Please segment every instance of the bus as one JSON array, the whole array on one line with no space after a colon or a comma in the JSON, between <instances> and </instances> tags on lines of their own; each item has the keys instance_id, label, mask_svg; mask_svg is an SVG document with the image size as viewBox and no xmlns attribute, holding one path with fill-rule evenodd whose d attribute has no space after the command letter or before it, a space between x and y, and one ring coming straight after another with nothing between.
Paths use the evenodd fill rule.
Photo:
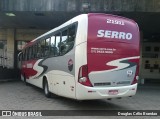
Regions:
<instances>
[{"instance_id":1,"label":"bus","mask_svg":"<svg viewBox=\"0 0 160 119\"><path fill-rule=\"evenodd\" d=\"M139 30L137 23L132 20L127 18L109 14L99 13L90 13L86 14L82 14L75 17L61 25L51 30L36 38L30 42L23 48L21 53L19 54L21 74L21 79L25 82L36 86L43 89L46 97L50 97L52 93L61 96L78 100L106 99L129 97L135 95L137 90L139 67L139 61L140 57L139 48L140 35Z\"/></svg>"}]
</instances>

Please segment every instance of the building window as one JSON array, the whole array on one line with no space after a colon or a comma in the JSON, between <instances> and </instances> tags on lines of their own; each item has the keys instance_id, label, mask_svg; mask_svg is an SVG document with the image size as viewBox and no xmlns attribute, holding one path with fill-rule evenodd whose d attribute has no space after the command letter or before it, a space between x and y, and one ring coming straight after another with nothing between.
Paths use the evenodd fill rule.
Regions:
<instances>
[{"instance_id":1,"label":"building window","mask_svg":"<svg viewBox=\"0 0 160 119\"><path fill-rule=\"evenodd\" d=\"M154 51L157 52L159 52L160 50L160 48L158 47L154 47Z\"/></svg>"},{"instance_id":2,"label":"building window","mask_svg":"<svg viewBox=\"0 0 160 119\"><path fill-rule=\"evenodd\" d=\"M145 51L149 52L150 50L151 52L151 48L152 47L149 46L145 47Z\"/></svg>"}]
</instances>

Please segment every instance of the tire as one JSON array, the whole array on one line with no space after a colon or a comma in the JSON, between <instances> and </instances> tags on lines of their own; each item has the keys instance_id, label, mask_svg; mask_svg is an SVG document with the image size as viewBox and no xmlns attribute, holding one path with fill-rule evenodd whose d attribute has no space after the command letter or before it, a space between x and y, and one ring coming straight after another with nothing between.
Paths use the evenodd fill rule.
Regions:
<instances>
[{"instance_id":1,"label":"tire","mask_svg":"<svg viewBox=\"0 0 160 119\"><path fill-rule=\"evenodd\" d=\"M44 82L44 93L47 98L50 98L51 97L51 93L49 91L48 83L46 79Z\"/></svg>"}]
</instances>

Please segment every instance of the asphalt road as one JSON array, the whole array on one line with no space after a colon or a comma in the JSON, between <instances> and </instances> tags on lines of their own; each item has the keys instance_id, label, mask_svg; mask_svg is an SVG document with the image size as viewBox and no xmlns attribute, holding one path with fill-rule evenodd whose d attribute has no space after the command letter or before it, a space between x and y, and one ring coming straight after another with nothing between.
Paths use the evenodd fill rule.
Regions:
<instances>
[{"instance_id":1,"label":"asphalt road","mask_svg":"<svg viewBox=\"0 0 160 119\"><path fill-rule=\"evenodd\" d=\"M68 113L71 113L70 110L145 110L160 110L160 85L158 84L146 85L141 86L143 85L138 86L138 90L136 95L132 97L128 97L120 99L104 100L81 101L78 101L61 97L53 95L52 98L46 98L44 95L42 90L36 87L30 85L26 86L23 82L19 81L13 81L11 82L0 82L0 110L68 110ZM44 117L41 119L46 118L58 118L56 119L66 118L73 119L71 118L84 119L84 118L91 119L89 118L95 119L99 118L99 119L103 118L105 119L109 118L118 119L125 118L122 116L94 116L91 115L87 116L64 116ZM141 119L146 118L159 118L155 116L154 117L146 116L141 117ZM131 118L133 119L133 115L127 118ZM138 116L134 116L134 118L139 118ZM18 119L23 117L14 117ZM12 119L13 117L7 117ZM34 117L29 117L32 118Z\"/></svg>"}]
</instances>

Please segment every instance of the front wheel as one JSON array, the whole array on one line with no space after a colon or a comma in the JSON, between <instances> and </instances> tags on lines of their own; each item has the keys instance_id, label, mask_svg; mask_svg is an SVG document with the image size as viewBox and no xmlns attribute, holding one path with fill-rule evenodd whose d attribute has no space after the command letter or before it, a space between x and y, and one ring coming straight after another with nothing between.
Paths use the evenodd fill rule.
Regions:
<instances>
[{"instance_id":1,"label":"front wheel","mask_svg":"<svg viewBox=\"0 0 160 119\"><path fill-rule=\"evenodd\" d=\"M51 93L49 91L48 82L46 80L44 83L44 93L47 98L50 98L51 97Z\"/></svg>"}]
</instances>

